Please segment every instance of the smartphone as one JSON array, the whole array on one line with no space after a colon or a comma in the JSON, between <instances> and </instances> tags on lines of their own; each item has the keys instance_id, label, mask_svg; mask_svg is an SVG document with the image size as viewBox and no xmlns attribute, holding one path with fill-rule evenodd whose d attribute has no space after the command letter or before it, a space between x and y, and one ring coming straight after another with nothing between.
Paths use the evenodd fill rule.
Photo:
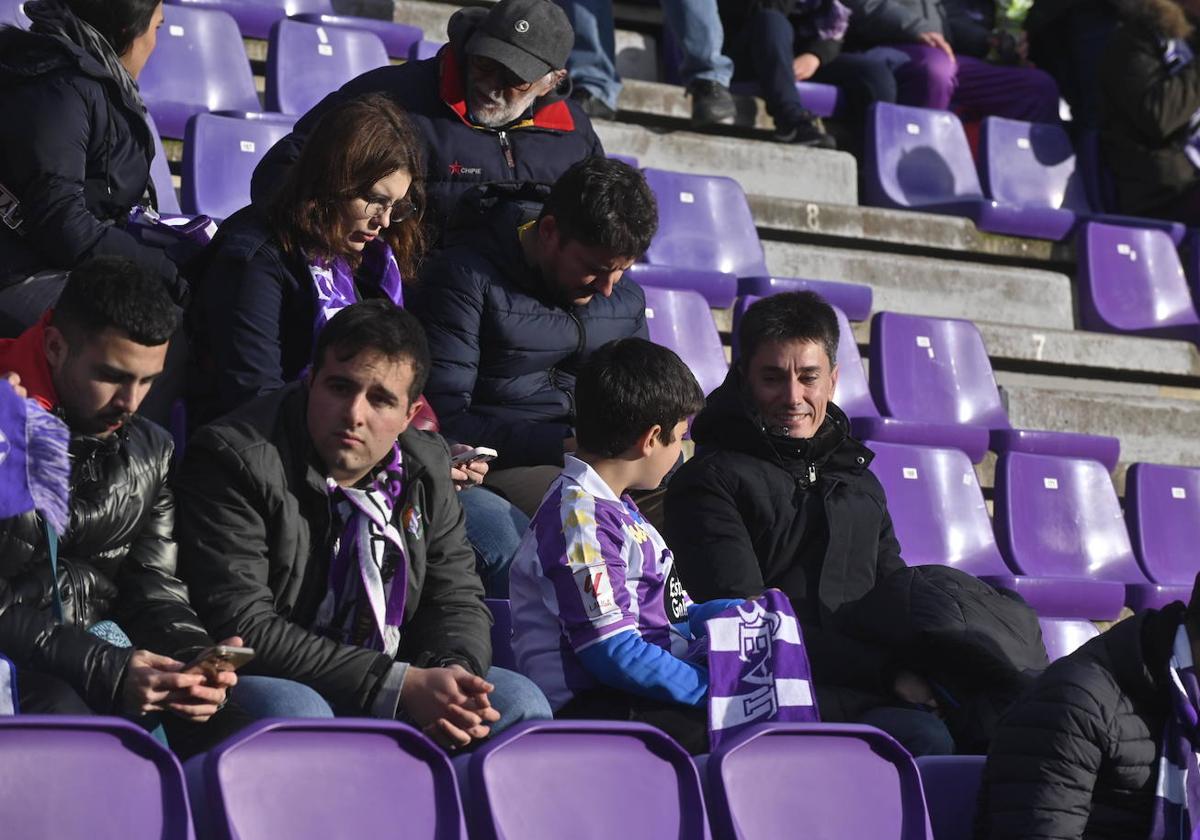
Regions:
<instances>
[{"instance_id":1,"label":"smartphone","mask_svg":"<svg viewBox=\"0 0 1200 840\"><path fill-rule=\"evenodd\" d=\"M188 673L204 673L210 676L215 676L219 672L235 670L244 665L254 658L254 650L250 648L221 645L217 645L205 649L183 668L183 672Z\"/></svg>"},{"instance_id":2,"label":"smartphone","mask_svg":"<svg viewBox=\"0 0 1200 840\"><path fill-rule=\"evenodd\" d=\"M479 446L461 453L452 457L451 462L453 466L458 466L477 461L490 462L499 456L496 450L486 447Z\"/></svg>"}]
</instances>

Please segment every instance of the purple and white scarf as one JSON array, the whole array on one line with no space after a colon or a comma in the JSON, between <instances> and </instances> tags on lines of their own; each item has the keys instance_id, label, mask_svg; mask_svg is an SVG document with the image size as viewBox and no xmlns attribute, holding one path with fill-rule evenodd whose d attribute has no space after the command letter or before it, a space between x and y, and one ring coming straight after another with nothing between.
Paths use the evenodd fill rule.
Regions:
<instances>
[{"instance_id":1,"label":"purple and white scarf","mask_svg":"<svg viewBox=\"0 0 1200 840\"><path fill-rule=\"evenodd\" d=\"M354 272L344 257L339 257L332 259L318 258L311 260L308 267L313 283L316 307L314 338L319 335L325 325L337 312L359 300L354 281ZM397 262L390 246L381 238L367 243L363 249L361 269L367 276L375 279L380 292L398 306L403 307L402 277Z\"/></svg>"},{"instance_id":2,"label":"purple and white scarf","mask_svg":"<svg viewBox=\"0 0 1200 840\"><path fill-rule=\"evenodd\" d=\"M40 406L35 400L19 397L7 381L0 380L0 518L6 518L37 510L57 533L62 533L68 524L69 514L68 506L70 467L68 452L69 432L65 424Z\"/></svg>"},{"instance_id":3,"label":"purple and white scarf","mask_svg":"<svg viewBox=\"0 0 1200 840\"><path fill-rule=\"evenodd\" d=\"M1149 840L1200 840L1200 826L1196 825L1195 815L1200 812L1200 769L1196 752L1200 749L1200 687L1194 665L1190 640L1185 626L1181 624L1176 633L1168 670L1171 699L1171 711L1164 728L1155 797L1155 807Z\"/></svg>"},{"instance_id":4,"label":"purple and white scarf","mask_svg":"<svg viewBox=\"0 0 1200 840\"><path fill-rule=\"evenodd\" d=\"M799 624L787 597L777 590L768 590L759 599L738 604L706 621L708 646L710 747L715 750L722 740L753 724L771 721L816 722L819 716L812 686L810 669Z\"/></svg>"},{"instance_id":5,"label":"purple and white scarf","mask_svg":"<svg viewBox=\"0 0 1200 840\"><path fill-rule=\"evenodd\" d=\"M329 575L329 588L317 614L316 624L319 631L345 643L360 643L395 656L399 646L405 606L408 577L408 563L403 537L392 523L393 514L402 497L404 473L400 447L395 443L389 460L366 489L343 488L327 477L327 489L336 514L343 527L335 548ZM365 595L375 630L360 641L358 630L361 599ZM389 585L384 582L385 562L389 551L397 558Z\"/></svg>"}]
</instances>

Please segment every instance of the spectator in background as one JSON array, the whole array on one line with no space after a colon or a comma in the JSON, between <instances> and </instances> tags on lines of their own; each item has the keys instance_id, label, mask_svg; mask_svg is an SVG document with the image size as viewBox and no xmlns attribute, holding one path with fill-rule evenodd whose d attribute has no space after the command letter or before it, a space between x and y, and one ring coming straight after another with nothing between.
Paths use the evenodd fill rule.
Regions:
<instances>
[{"instance_id":1,"label":"spectator in background","mask_svg":"<svg viewBox=\"0 0 1200 840\"><path fill-rule=\"evenodd\" d=\"M59 295L70 269L94 255L119 255L133 259L169 287L177 301L184 299L185 287L165 251L143 245L124 229L133 206L154 203L149 171L154 145L136 80L155 46L157 30L163 20L160 0L29 0L23 8L32 21L31 32L7 26L0 31L0 112L6 117L0 124L0 335L12 338L34 323Z\"/></svg>"},{"instance_id":2,"label":"spectator in background","mask_svg":"<svg viewBox=\"0 0 1200 840\"><path fill-rule=\"evenodd\" d=\"M1033 63L1053 76L1070 108L1072 126L1076 132L1099 129L1101 106L1099 80L1104 50L1119 21L1114 4L1105 0L1034 0L1024 22L1028 43L1028 54Z\"/></svg>"},{"instance_id":3,"label":"spectator in background","mask_svg":"<svg viewBox=\"0 0 1200 840\"><path fill-rule=\"evenodd\" d=\"M1116 5L1123 22L1109 40L1100 69L1100 87L1102 95L1101 141L1105 162L1114 175L1120 212L1177 220L1189 225L1200 225L1200 61L1195 60L1200 41L1196 26L1200 13L1199 0L1127 0Z\"/></svg>"},{"instance_id":4,"label":"spectator in background","mask_svg":"<svg viewBox=\"0 0 1200 840\"><path fill-rule=\"evenodd\" d=\"M271 149L255 171L251 190L256 204L265 204L282 183L321 116L340 102L365 93L384 93L409 114L421 139L427 199L424 218L436 240L459 197L473 186L491 182L552 182L574 162L604 152L585 112L565 97L566 63L575 36L564 13L550 0L502 0L490 9L466 8L455 13L448 26L450 41L435 58L369 71L327 97L296 123L295 130Z\"/></svg>"},{"instance_id":5,"label":"spectator in background","mask_svg":"<svg viewBox=\"0 0 1200 840\"><path fill-rule=\"evenodd\" d=\"M679 73L692 100L692 126L699 129L734 122L736 106L729 88L733 67L731 60L722 53L723 30L717 11L717 0L663 0L662 5L666 26L677 41L682 57ZM568 65L574 88L572 95L591 118L615 119L621 87L615 64L616 57L612 0L560 0L575 30L575 43Z\"/></svg>"}]
</instances>

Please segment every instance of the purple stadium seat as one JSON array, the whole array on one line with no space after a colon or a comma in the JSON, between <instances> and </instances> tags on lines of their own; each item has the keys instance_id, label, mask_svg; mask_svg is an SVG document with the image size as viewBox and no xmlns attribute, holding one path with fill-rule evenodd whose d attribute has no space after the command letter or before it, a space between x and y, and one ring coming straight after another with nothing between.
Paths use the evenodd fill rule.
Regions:
<instances>
[{"instance_id":1,"label":"purple stadium seat","mask_svg":"<svg viewBox=\"0 0 1200 840\"><path fill-rule=\"evenodd\" d=\"M812 291L818 293L829 303L843 312L849 320L863 321L870 317L874 297L870 286L830 281L764 276L739 277L737 289L739 295L767 296L783 292L798 291Z\"/></svg>"},{"instance_id":2,"label":"purple stadium seat","mask_svg":"<svg viewBox=\"0 0 1200 840\"><path fill-rule=\"evenodd\" d=\"M423 38L414 45L409 56L411 60L424 60L435 57L445 44L445 42L433 41Z\"/></svg>"},{"instance_id":3,"label":"purple stadium seat","mask_svg":"<svg viewBox=\"0 0 1200 840\"><path fill-rule=\"evenodd\" d=\"M1077 286L1080 304L1080 319L1084 329L1179 339L1200 343L1200 319L1190 293L1179 257L1168 235L1161 231L1093 223L1085 224L1077 243L1079 265Z\"/></svg>"},{"instance_id":4,"label":"purple stadium seat","mask_svg":"<svg viewBox=\"0 0 1200 840\"><path fill-rule=\"evenodd\" d=\"M1075 433L1013 429L1006 413L979 330L969 321L887 313L877 313L872 322L870 348L870 386L875 402L884 418L863 432L878 440L961 448L977 463L989 446L995 452L1017 451L1097 459L1112 471L1119 457L1119 441L1113 437ZM938 429L920 424L941 424Z\"/></svg>"},{"instance_id":5,"label":"purple stadium seat","mask_svg":"<svg viewBox=\"0 0 1200 840\"><path fill-rule=\"evenodd\" d=\"M645 265L638 264L630 273L641 285L665 285L672 288L692 288L702 293L713 307L726 307L732 305L740 278L769 276L764 253L745 194L735 179L719 176L705 176L648 168L643 171L658 201L659 230L643 258ZM846 304L834 295L836 283L830 283L822 290L832 303ZM871 293L868 287L857 287L857 300Z\"/></svg>"},{"instance_id":6,"label":"purple stadium seat","mask_svg":"<svg viewBox=\"0 0 1200 840\"><path fill-rule=\"evenodd\" d=\"M11 24L24 29L28 28L30 24L30 19L25 14L23 10L24 0L0 0L0 25Z\"/></svg>"},{"instance_id":7,"label":"purple stadium seat","mask_svg":"<svg viewBox=\"0 0 1200 840\"><path fill-rule=\"evenodd\" d=\"M640 168L638 159L633 156L621 154L609 154L607 158L620 161L636 169Z\"/></svg>"},{"instance_id":8,"label":"purple stadium seat","mask_svg":"<svg viewBox=\"0 0 1200 840\"><path fill-rule=\"evenodd\" d=\"M248 58L235 23L228 15L218 11L177 6L164 6L165 23L158 36L157 45L139 79L142 95L163 136L177 139L183 137L188 119L195 114L215 111L254 112L261 110Z\"/></svg>"},{"instance_id":9,"label":"purple stadium seat","mask_svg":"<svg viewBox=\"0 0 1200 840\"><path fill-rule=\"evenodd\" d=\"M329 840L333 838L413 837L464 840L467 836L454 772L444 751L412 727L393 721L342 718L271 720L256 723L186 763L188 787L194 804L198 834L218 840Z\"/></svg>"},{"instance_id":10,"label":"purple stadium seat","mask_svg":"<svg viewBox=\"0 0 1200 840\"><path fill-rule=\"evenodd\" d=\"M951 755L947 756L923 756L915 759L921 778L931 823L933 840L973 840L976 806L986 755Z\"/></svg>"},{"instance_id":11,"label":"purple stadium seat","mask_svg":"<svg viewBox=\"0 0 1200 840\"><path fill-rule=\"evenodd\" d=\"M868 726L848 724L767 724L751 727L710 754L705 768L714 836L742 840L779 837L812 838L871 838L875 840L927 840L931 833L921 781L914 759L890 735Z\"/></svg>"},{"instance_id":12,"label":"purple stadium seat","mask_svg":"<svg viewBox=\"0 0 1200 840\"><path fill-rule=\"evenodd\" d=\"M478 840L603 840L614 837L623 840L708 840L710 835L698 772L686 752L660 730L641 723L561 720L528 722L515 726L480 747L470 758L467 773L469 792L462 798L472 810L472 837Z\"/></svg>"},{"instance_id":13,"label":"purple stadium seat","mask_svg":"<svg viewBox=\"0 0 1200 840\"><path fill-rule=\"evenodd\" d=\"M157 211L161 214L177 214L181 212L179 202L175 192L167 158L164 150L162 141L152 115L147 114L147 121L150 127L154 146L154 156L151 162L150 173L157 199Z\"/></svg>"},{"instance_id":14,"label":"purple stadium seat","mask_svg":"<svg viewBox=\"0 0 1200 840\"><path fill-rule=\"evenodd\" d=\"M381 40L371 32L362 30L328 27L285 19L277 22L271 30L266 71L266 107L270 110L288 114L303 115L327 95L363 73L389 64L387 52Z\"/></svg>"},{"instance_id":15,"label":"purple stadium seat","mask_svg":"<svg viewBox=\"0 0 1200 840\"><path fill-rule=\"evenodd\" d=\"M515 656L512 647L512 618L510 601L506 599L485 598L485 603L491 612L493 620L491 631L492 651L492 664L499 667L517 671Z\"/></svg>"},{"instance_id":16,"label":"purple stadium seat","mask_svg":"<svg viewBox=\"0 0 1200 840\"><path fill-rule=\"evenodd\" d=\"M699 292L683 289L668 289L649 286L644 288L647 323L651 340L676 352L692 372L707 395L723 382L728 371L725 353L708 304Z\"/></svg>"},{"instance_id":17,"label":"purple stadium seat","mask_svg":"<svg viewBox=\"0 0 1200 840\"><path fill-rule=\"evenodd\" d=\"M1067 237L1075 225L1075 213L1051 207L1019 207L984 198L962 124L954 113L877 102L870 106L864 164L864 190L866 203L875 206L920 211L971 218L979 229L996 233L1055 240Z\"/></svg>"},{"instance_id":18,"label":"purple stadium seat","mask_svg":"<svg viewBox=\"0 0 1200 840\"><path fill-rule=\"evenodd\" d=\"M221 220L250 202L250 179L255 167L271 146L290 133L291 121L243 119L199 113L187 125L182 168L182 205L185 212L191 214L203 213Z\"/></svg>"},{"instance_id":19,"label":"purple stadium seat","mask_svg":"<svg viewBox=\"0 0 1200 840\"><path fill-rule=\"evenodd\" d=\"M362 30L374 33L383 43L390 58L409 59L414 48L422 39L424 34L422 29L411 25L376 19L332 14L304 13L292 15L292 19L321 26Z\"/></svg>"},{"instance_id":20,"label":"purple stadium seat","mask_svg":"<svg viewBox=\"0 0 1200 840\"><path fill-rule=\"evenodd\" d=\"M1138 463L1131 466L1126 475L1125 515L1133 547L1146 577L1152 582L1180 586L1191 586L1200 570L1197 548L1200 544L1200 468Z\"/></svg>"},{"instance_id":21,"label":"purple stadium seat","mask_svg":"<svg viewBox=\"0 0 1200 840\"><path fill-rule=\"evenodd\" d=\"M291 15L308 14L334 14L330 0L167 0L172 4L220 10L229 14L234 18L243 37L262 39L267 38L272 26L279 20Z\"/></svg>"},{"instance_id":22,"label":"purple stadium seat","mask_svg":"<svg viewBox=\"0 0 1200 840\"><path fill-rule=\"evenodd\" d=\"M20 716L0 717L0 811L3 815L3 835L12 838L88 838L92 840L123 840L138 837L166 840L190 840L194 837L183 773L174 755L140 727L116 717Z\"/></svg>"},{"instance_id":23,"label":"purple stadium seat","mask_svg":"<svg viewBox=\"0 0 1200 840\"><path fill-rule=\"evenodd\" d=\"M833 85L805 81L794 83L802 105L818 117L827 118L839 115L843 102L840 93L840 89ZM731 90L735 95L754 96L761 96L761 87L756 81L734 82L731 86Z\"/></svg>"},{"instance_id":24,"label":"purple stadium seat","mask_svg":"<svg viewBox=\"0 0 1200 840\"><path fill-rule=\"evenodd\" d=\"M1047 616L1101 619L1113 618L1123 603L1136 610L1160 606L1178 599L1187 600L1191 587L1148 582L1135 557L1116 493L1107 470L1094 460L1010 452L999 455L995 473L994 517L997 541L1010 567L1020 575L1079 578L1077 600L1115 607L1111 616L1092 609L1088 615L1044 612Z\"/></svg>"},{"instance_id":25,"label":"purple stadium seat","mask_svg":"<svg viewBox=\"0 0 1200 840\"><path fill-rule=\"evenodd\" d=\"M1091 621L1081 619L1039 618L1043 641L1050 663L1071 653L1083 644L1101 633Z\"/></svg>"}]
</instances>

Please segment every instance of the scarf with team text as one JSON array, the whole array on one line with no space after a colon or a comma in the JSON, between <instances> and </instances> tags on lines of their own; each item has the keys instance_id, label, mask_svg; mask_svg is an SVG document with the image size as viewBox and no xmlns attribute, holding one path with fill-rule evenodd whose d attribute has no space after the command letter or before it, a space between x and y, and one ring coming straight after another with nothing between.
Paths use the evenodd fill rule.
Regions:
<instances>
[{"instance_id":1,"label":"scarf with team text","mask_svg":"<svg viewBox=\"0 0 1200 840\"><path fill-rule=\"evenodd\" d=\"M331 259L317 257L311 260L308 266L310 276L312 280L316 306L316 312L313 335L315 340L329 320L340 310L358 301L359 297L355 283L355 273L344 256ZM381 239L375 239L365 245L362 253L361 274L376 283L380 293L398 306L403 306L402 276L391 247Z\"/></svg>"}]
</instances>

